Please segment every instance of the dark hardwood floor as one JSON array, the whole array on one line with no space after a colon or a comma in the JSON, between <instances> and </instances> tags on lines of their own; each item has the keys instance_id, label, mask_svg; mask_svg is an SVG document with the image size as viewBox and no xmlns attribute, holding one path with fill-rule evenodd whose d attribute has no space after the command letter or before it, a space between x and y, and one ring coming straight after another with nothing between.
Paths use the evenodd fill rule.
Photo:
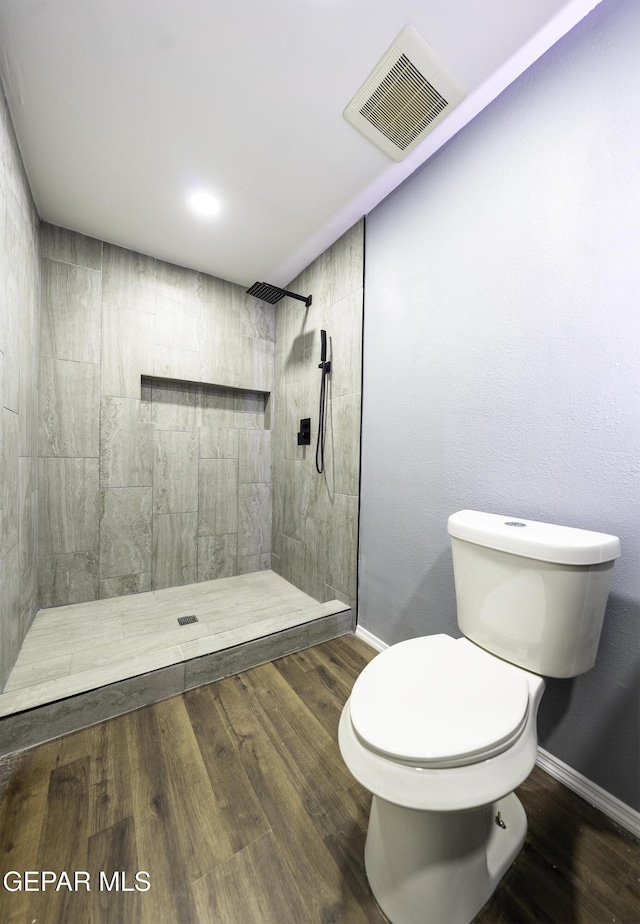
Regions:
<instances>
[{"instance_id":1,"label":"dark hardwood floor","mask_svg":"<svg viewBox=\"0 0 640 924\"><path fill-rule=\"evenodd\" d=\"M357 674L375 653L355 637L345 636L9 757L0 762L0 783L4 788L0 818L0 923L38 924L299 924L384 922L368 890L362 859L370 797L346 771L337 746L337 719ZM478 919L479 924L541 922L564 924L636 924L640 919L637 843L584 802L537 768L519 792L529 818L527 845ZM41 871L51 871L47 881L42 891Z\"/></svg>"}]
</instances>

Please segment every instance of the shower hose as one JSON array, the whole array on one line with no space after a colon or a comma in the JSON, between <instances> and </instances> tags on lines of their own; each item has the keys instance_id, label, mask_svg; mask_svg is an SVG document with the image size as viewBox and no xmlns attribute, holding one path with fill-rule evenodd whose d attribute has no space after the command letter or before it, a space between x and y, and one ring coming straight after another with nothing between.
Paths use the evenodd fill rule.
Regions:
<instances>
[{"instance_id":1,"label":"shower hose","mask_svg":"<svg viewBox=\"0 0 640 924\"><path fill-rule=\"evenodd\" d=\"M326 353L327 349L326 338L326 331L321 329L321 361L318 368L322 369L319 405L318 428L318 432L316 450L316 469L319 474L324 473L325 463L324 457L325 443L326 419L326 379L331 370L331 362L326 360Z\"/></svg>"}]
</instances>

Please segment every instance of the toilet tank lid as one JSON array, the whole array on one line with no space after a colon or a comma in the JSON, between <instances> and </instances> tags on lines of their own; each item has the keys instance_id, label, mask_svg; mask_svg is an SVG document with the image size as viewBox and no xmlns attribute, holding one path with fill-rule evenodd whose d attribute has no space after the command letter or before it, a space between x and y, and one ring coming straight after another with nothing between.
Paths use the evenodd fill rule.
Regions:
<instances>
[{"instance_id":1,"label":"toilet tank lid","mask_svg":"<svg viewBox=\"0 0 640 924\"><path fill-rule=\"evenodd\" d=\"M553 563L584 566L612 561L619 556L621 551L619 538L608 534L471 510L462 510L450 516L448 522L448 532L453 537L490 548L525 557Z\"/></svg>"}]
</instances>

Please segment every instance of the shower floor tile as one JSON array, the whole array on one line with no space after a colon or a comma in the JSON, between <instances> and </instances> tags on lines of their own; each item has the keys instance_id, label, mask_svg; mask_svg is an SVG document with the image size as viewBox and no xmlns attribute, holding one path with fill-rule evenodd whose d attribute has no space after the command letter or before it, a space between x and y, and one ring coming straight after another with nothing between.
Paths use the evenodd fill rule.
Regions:
<instances>
[{"instance_id":1,"label":"shower floor tile","mask_svg":"<svg viewBox=\"0 0 640 924\"><path fill-rule=\"evenodd\" d=\"M272 571L263 571L249 574L133 595L41 610L36 615L0 699L0 716L8 715L250 641L348 609L340 600L319 603ZM195 616L199 620L180 627L178 617Z\"/></svg>"}]
</instances>

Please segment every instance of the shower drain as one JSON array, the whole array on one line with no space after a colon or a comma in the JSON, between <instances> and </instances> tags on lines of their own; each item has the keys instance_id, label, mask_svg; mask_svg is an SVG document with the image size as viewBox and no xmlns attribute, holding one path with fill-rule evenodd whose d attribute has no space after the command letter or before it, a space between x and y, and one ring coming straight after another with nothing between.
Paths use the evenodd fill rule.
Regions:
<instances>
[{"instance_id":1,"label":"shower drain","mask_svg":"<svg viewBox=\"0 0 640 924\"><path fill-rule=\"evenodd\" d=\"M180 626L188 625L189 624L196 623L199 621L196 615L190 615L189 616L185 616L177 618L177 621Z\"/></svg>"}]
</instances>

